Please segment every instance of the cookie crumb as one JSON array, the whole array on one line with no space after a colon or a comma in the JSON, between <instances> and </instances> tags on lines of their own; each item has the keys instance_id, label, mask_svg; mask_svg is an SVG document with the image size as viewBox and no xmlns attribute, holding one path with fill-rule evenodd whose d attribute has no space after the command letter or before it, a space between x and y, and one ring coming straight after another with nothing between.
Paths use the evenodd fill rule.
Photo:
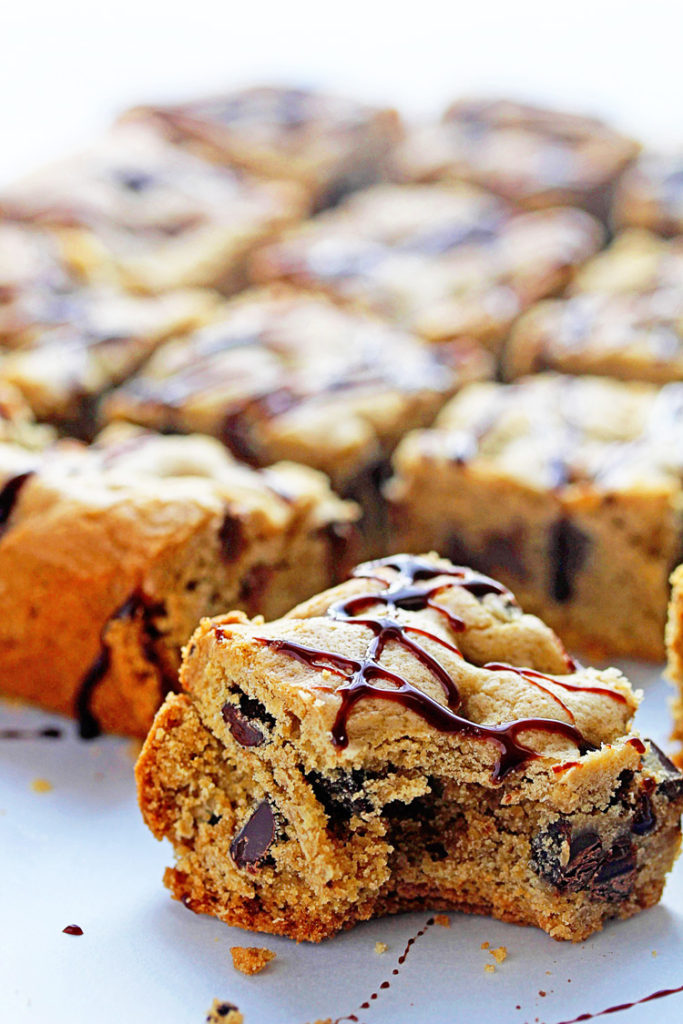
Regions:
<instances>
[{"instance_id":1,"label":"cookie crumb","mask_svg":"<svg viewBox=\"0 0 683 1024\"><path fill-rule=\"evenodd\" d=\"M498 963L502 963L507 958L508 954L507 949L504 945L495 949L490 950L491 954L495 959Z\"/></svg>"},{"instance_id":2,"label":"cookie crumb","mask_svg":"<svg viewBox=\"0 0 683 1024\"><path fill-rule=\"evenodd\" d=\"M238 1008L233 1004L215 999L207 1015L206 1020L207 1024L243 1024L244 1019Z\"/></svg>"},{"instance_id":3,"label":"cookie crumb","mask_svg":"<svg viewBox=\"0 0 683 1024\"><path fill-rule=\"evenodd\" d=\"M547 994L544 990L539 990L538 995L541 997L546 997L546 993Z\"/></svg>"},{"instance_id":4,"label":"cookie crumb","mask_svg":"<svg viewBox=\"0 0 683 1024\"><path fill-rule=\"evenodd\" d=\"M657 954L657 950L652 950L652 957L657 957L658 953Z\"/></svg>"},{"instance_id":5,"label":"cookie crumb","mask_svg":"<svg viewBox=\"0 0 683 1024\"><path fill-rule=\"evenodd\" d=\"M484 967L484 971L487 973L494 973L495 971L495 967L491 964L485 964Z\"/></svg>"},{"instance_id":6,"label":"cookie crumb","mask_svg":"<svg viewBox=\"0 0 683 1024\"><path fill-rule=\"evenodd\" d=\"M374 946L374 950L376 954L384 954L388 949L388 945L383 942L377 941Z\"/></svg>"},{"instance_id":7,"label":"cookie crumb","mask_svg":"<svg viewBox=\"0 0 683 1024\"><path fill-rule=\"evenodd\" d=\"M44 778L36 778L31 783L31 789L37 793L44 793L52 791L54 785Z\"/></svg>"},{"instance_id":8,"label":"cookie crumb","mask_svg":"<svg viewBox=\"0 0 683 1024\"><path fill-rule=\"evenodd\" d=\"M230 948L233 964L236 969L247 975L251 975L256 974L263 970L269 962L275 958L276 954L267 948L261 947L244 947L236 946Z\"/></svg>"},{"instance_id":9,"label":"cookie crumb","mask_svg":"<svg viewBox=\"0 0 683 1024\"><path fill-rule=\"evenodd\" d=\"M435 924L439 925L445 928L450 928L451 924L450 918L445 914L437 914L434 918Z\"/></svg>"},{"instance_id":10,"label":"cookie crumb","mask_svg":"<svg viewBox=\"0 0 683 1024\"><path fill-rule=\"evenodd\" d=\"M482 943L480 948L483 950L486 950L490 948L490 943L487 941Z\"/></svg>"}]
</instances>

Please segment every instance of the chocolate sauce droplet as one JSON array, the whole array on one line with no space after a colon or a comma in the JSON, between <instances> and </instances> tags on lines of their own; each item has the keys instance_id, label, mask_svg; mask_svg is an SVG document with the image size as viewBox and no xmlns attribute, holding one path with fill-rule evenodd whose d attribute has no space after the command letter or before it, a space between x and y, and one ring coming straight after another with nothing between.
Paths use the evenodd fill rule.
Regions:
<instances>
[{"instance_id":1,"label":"chocolate sauce droplet","mask_svg":"<svg viewBox=\"0 0 683 1024\"><path fill-rule=\"evenodd\" d=\"M63 933L70 935L79 936L83 935L83 929L79 926L75 924L71 924L62 929Z\"/></svg>"}]
</instances>

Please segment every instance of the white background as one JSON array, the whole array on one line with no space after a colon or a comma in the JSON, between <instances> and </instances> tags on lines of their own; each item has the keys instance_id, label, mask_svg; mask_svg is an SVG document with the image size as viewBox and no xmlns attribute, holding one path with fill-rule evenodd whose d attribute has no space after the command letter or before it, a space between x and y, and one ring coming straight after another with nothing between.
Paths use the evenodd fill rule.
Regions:
<instances>
[{"instance_id":1,"label":"white background","mask_svg":"<svg viewBox=\"0 0 683 1024\"><path fill-rule=\"evenodd\" d=\"M626 128L658 143L683 143L683 5L680 0L571 0L567 2L424 0L313 0L113 0L4 0L0 5L0 174L6 178L88 139L121 107L144 100L176 97L257 79L321 82L417 111L438 107L459 92L504 90L523 97L558 102L611 116Z\"/></svg>"},{"instance_id":2,"label":"white background","mask_svg":"<svg viewBox=\"0 0 683 1024\"><path fill-rule=\"evenodd\" d=\"M507 3L394 3L197 0L162 3L5 0L0 18L0 178L7 179L88 140L121 108L140 101L178 97L260 79L320 83L397 104L412 114L436 109L457 93L498 91L602 114L655 145L683 145L683 5L680 0ZM294 1024L351 1011L391 972L406 940L428 915L371 923L320 947L297 946L284 940L265 940L279 955L265 975L246 980L230 967L228 946L255 940L212 920L196 918L169 900L159 881L170 852L154 842L138 818L132 787L132 763L126 742L108 738L87 746L73 740L0 746L0 1022L200 1024L213 997L235 1000L246 1013L246 1024ZM683 983L683 864L678 864L662 906L577 947L555 944L541 933L478 919L455 918L452 929L432 928L414 948L399 978L360 1020L372 1024L492 1022L558 1021ZM682 1021L683 995L624 1013L625 1023ZM664 685L651 683L644 723L663 740L668 729ZM484 974L483 940L508 946L510 957L492 976ZM45 723L50 716L0 708L0 724ZM52 793L34 793L30 782L41 775L54 784ZM73 921L85 927L83 938L65 937L60 929ZM384 958L372 953L377 938L391 946Z\"/></svg>"}]
</instances>

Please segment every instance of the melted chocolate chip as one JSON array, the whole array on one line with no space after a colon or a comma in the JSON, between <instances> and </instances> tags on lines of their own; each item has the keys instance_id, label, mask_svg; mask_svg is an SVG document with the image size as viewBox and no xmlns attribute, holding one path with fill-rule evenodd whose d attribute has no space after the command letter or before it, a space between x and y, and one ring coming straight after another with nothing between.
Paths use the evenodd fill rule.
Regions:
<instances>
[{"instance_id":1,"label":"melted chocolate chip","mask_svg":"<svg viewBox=\"0 0 683 1024\"><path fill-rule=\"evenodd\" d=\"M641 836L653 831L656 826L656 818L651 797L647 791L643 790L640 794L636 803L636 807L631 826L631 831L635 834Z\"/></svg>"},{"instance_id":2,"label":"melted chocolate chip","mask_svg":"<svg viewBox=\"0 0 683 1024\"><path fill-rule=\"evenodd\" d=\"M222 816L212 813L209 818L207 822L210 826L214 826L218 824L222 820Z\"/></svg>"},{"instance_id":3,"label":"melted chocolate chip","mask_svg":"<svg viewBox=\"0 0 683 1024\"><path fill-rule=\"evenodd\" d=\"M216 1015L220 1017L226 1017L229 1013L237 1011L237 1007L235 1005L228 1003L222 1003L217 1006L215 1006L213 1011ZM207 1020L210 1020L210 1016Z\"/></svg>"},{"instance_id":4,"label":"melted chocolate chip","mask_svg":"<svg viewBox=\"0 0 683 1024\"><path fill-rule=\"evenodd\" d=\"M245 694L241 694L237 705L229 702L225 703L221 710L222 716L235 740L245 747L253 747L262 745L266 739L263 731L254 724L254 720L258 720L262 724L272 728L275 724L275 719L258 700L249 697Z\"/></svg>"},{"instance_id":5,"label":"melted chocolate chip","mask_svg":"<svg viewBox=\"0 0 683 1024\"><path fill-rule=\"evenodd\" d=\"M574 591L575 577L584 565L590 546L590 541L587 535L570 520L563 517L552 526L549 537L550 589L553 599L559 603L566 603L573 597Z\"/></svg>"},{"instance_id":6,"label":"melted chocolate chip","mask_svg":"<svg viewBox=\"0 0 683 1024\"><path fill-rule=\"evenodd\" d=\"M636 850L628 835L618 839L603 860L596 875L591 884L591 891L599 898L609 901L619 901L627 898L633 889L636 873Z\"/></svg>"},{"instance_id":7,"label":"melted chocolate chip","mask_svg":"<svg viewBox=\"0 0 683 1024\"><path fill-rule=\"evenodd\" d=\"M6 481L4 485L0 490L0 538L5 531L22 487L33 474L33 470L15 476Z\"/></svg>"},{"instance_id":8,"label":"melted chocolate chip","mask_svg":"<svg viewBox=\"0 0 683 1024\"><path fill-rule=\"evenodd\" d=\"M230 847L230 854L237 868L252 868L264 862L268 851L275 838L276 832L276 823L274 814L269 802L265 799L256 808L233 840Z\"/></svg>"},{"instance_id":9,"label":"melted chocolate chip","mask_svg":"<svg viewBox=\"0 0 683 1024\"><path fill-rule=\"evenodd\" d=\"M237 561L246 548L247 542L242 519L227 511L218 532L218 538L222 557L228 563Z\"/></svg>"},{"instance_id":10,"label":"melted chocolate chip","mask_svg":"<svg viewBox=\"0 0 683 1024\"><path fill-rule=\"evenodd\" d=\"M599 899L610 901L626 898L632 890L636 871L636 857L635 848L628 836L619 837L610 850L605 850L597 832L588 829L572 836L570 825L566 822L555 822L531 841L531 865L537 873L561 892L586 892Z\"/></svg>"},{"instance_id":11,"label":"melted chocolate chip","mask_svg":"<svg viewBox=\"0 0 683 1024\"><path fill-rule=\"evenodd\" d=\"M258 564L253 566L242 578L239 591L239 602L245 605L248 614L253 615L259 613L261 603L274 571L269 565Z\"/></svg>"},{"instance_id":12,"label":"melted chocolate chip","mask_svg":"<svg viewBox=\"0 0 683 1024\"><path fill-rule=\"evenodd\" d=\"M671 801L678 799L683 795L683 775L675 765L653 741L649 740L651 753L664 771L667 777L664 781L660 782L657 787L657 792Z\"/></svg>"},{"instance_id":13,"label":"melted chocolate chip","mask_svg":"<svg viewBox=\"0 0 683 1024\"><path fill-rule=\"evenodd\" d=\"M368 773L361 769L354 769L347 771L336 769L332 773L325 775L317 771L311 771L305 776L317 799L322 805L329 819L330 825L334 826L347 823L353 815L358 815L373 810L373 804L367 795L363 793L364 786L370 777L377 778L376 774Z\"/></svg>"}]
</instances>

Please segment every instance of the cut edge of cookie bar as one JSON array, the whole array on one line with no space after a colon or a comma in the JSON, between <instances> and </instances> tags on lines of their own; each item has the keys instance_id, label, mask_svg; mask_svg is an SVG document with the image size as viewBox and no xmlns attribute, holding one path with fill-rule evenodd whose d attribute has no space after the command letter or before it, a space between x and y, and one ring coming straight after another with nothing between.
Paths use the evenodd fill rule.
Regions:
<instances>
[{"instance_id":1,"label":"cut edge of cookie bar","mask_svg":"<svg viewBox=\"0 0 683 1024\"><path fill-rule=\"evenodd\" d=\"M185 693L169 697L154 721L136 769L142 813L154 836L171 840L177 861L164 878L173 895L193 911L212 914L231 924L316 942L371 916L423 908L485 913L513 923L539 925L555 938L581 941L613 917L626 917L656 903L679 847L683 780L664 756L630 729L637 698L617 670L587 670L572 663L556 636L538 620L522 613L509 591L491 579L431 556L396 556L358 567L350 581L303 604L275 623L251 622L237 612L203 622L188 646L181 676Z\"/></svg>"},{"instance_id":2,"label":"cut edge of cookie bar","mask_svg":"<svg viewBox=\"0 0 683 1024\"><path fill-rule=\"evenodd\" d=\"M229 605L274 615L346 571L354 552L356 507L336 497L323 474L285 462L257 472L234 461L217 441L203 437L165 437L123 426L109 429L90 449L70 440L56 444L43 456L6 445L0 455L7 469L0 491L0 586L5 612L0 628L0 691L78 718L84 737L104 731L144 736L165 694L176 688L181 649L201 616Z\"/></svg>"},{"instance_id":3,"label":"cut edge of cookie bar","mask_svg":"<svg viewBox=\"0 0 683 1024\"><path fill-rule=\"evenodd\" d=\"M397 448L386 490L398 544L408 551L436 548L458 561L498 576L517 593L522 605L546 620L570 648L587 651L592 657L631 656L660 661L664 654L664 636L669 574L679 559L681 542L680 485L670 472L652 472L642 486L619 484L618 475L632 453L627 443L609 450L604 467L618 471L615 484L600 476L572 479L574 453L571 428L554 443L549 434L554 427L541 408L530 435L536 445L530 453L524 446L525 393L531 401L540 391L556 392L557 407L571 412L581 397L584 407L592 394L594 410L610 411L612 399L620 407L619 424L631 413L636 423L643 407L662 392L645 383L611 381L601 377L538 374L508 384L470 383L444 409L431 429L410 433ZM493 426L497 431L494 448L480 456L480 444ZM516 442L504 461L498 460L498 448ZM498 417L504 416L513 434L502 436ZM518 416L523 434L514 434L515 426ZM557 480L542 482L548 474Z\"/></svg>"},{"instance_id":4,"label":"cut edge of cookie bar","mask_svg":"<svg viewBox=\"0 0 683 1024\"><path fill-rule=\"evenodd\" d=\"M683 566L677 566L671 577L672 588L666 627L667 675L676 688L676 694L672 702L674 725L673 738L683 745ZM683 767L683 748L676 759L677 763Z\"/></svg>"}]
</instances>

